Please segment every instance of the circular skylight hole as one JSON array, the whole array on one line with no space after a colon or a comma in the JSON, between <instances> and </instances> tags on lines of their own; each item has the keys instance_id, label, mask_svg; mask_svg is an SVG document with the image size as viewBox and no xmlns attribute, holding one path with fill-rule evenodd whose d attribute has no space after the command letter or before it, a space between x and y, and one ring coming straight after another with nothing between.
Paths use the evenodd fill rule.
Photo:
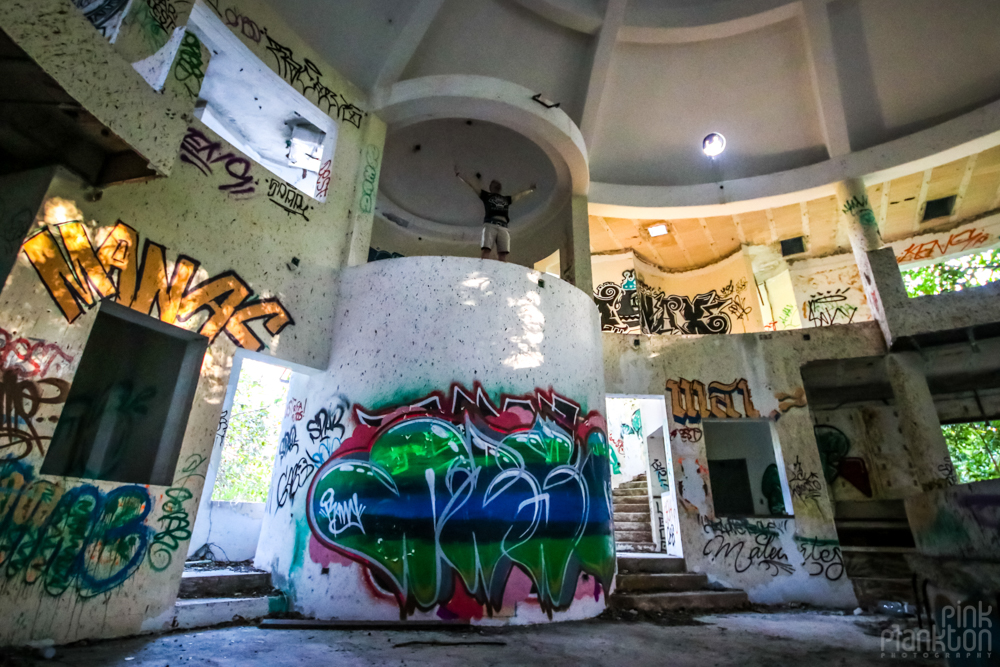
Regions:
<instances>
[{"instance_id":1,"label":"circular skylight hole","mask_svg":"<svg viewBox=\"0 0 1000 667\"><path fill-rule=\"evenodd\" d=\"M708 157L715 157L721 154L726 149L726 140L724 136L719 133L712 132L703 139L702 145L703 151Z\"/></svg>"}]
</instances>

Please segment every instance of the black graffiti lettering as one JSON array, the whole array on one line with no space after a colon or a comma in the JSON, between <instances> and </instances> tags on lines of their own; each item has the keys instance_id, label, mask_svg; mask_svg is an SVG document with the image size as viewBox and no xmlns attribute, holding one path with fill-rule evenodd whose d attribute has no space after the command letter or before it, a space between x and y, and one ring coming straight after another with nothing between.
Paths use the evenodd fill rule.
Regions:
<instances>
[{"instance_id":1,"label":"black graffiti lettering","mask_svg":"<svg viewBox=\"0 0 1000 667\"><path fill-rule=\"evenodd\" d=\"M297 492L306 486L316 467L306 457L302 457L295 463L284 470L279 477L277 492L275 497L277 508L283 507L289 500L293 501Z\"/></svg>"}]
</instances>

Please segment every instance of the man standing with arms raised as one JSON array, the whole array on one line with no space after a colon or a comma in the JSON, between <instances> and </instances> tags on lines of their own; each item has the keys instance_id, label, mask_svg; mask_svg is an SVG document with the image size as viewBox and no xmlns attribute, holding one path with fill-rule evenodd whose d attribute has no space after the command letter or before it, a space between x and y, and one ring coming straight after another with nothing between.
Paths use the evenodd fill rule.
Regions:
<instances>
[{"instance_id":1,"label":"man standing with arms raised","mask_svg":"<svg viewBox=\"0 0 1000 667\"><path fill-rule=\"evenodd\" d=\"M495 244L497 248L498 259L504 263L510 251L510 236L507 228L509 224L509 208L511 204L528 195L536 189L535 185L524 191L511 196L502 195L502 184L496 180L491 181L488 192L483 189L477 174L476 184L462 176L456 165L454 174L473 190L483 202L485 212L481 246L482 251L481 258L486 260Z\"/></svg>"}]
</instances>

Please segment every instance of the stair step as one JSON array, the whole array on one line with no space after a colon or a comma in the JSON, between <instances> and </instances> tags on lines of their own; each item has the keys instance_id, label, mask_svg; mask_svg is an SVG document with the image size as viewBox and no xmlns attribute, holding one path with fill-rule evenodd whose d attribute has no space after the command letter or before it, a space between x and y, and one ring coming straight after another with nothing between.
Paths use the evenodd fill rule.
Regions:
<instances>
[{"instance_id":1,"label":"stair step","mask_svg":"<svg viewBox=\"0 0 1000 667\"><path fill-rule=\"evenodd\" d=\"M683 558L662 556L644 557L638 557L618 556L617 561L619 574L636 574L640 573L663 574L686 573L686 566Z\"/></svg>"},{"instance_id":2,"label":"stair step","mask_svg":"<svg viewBox=\"0 0 1000 667\"><path fill-rule=\"evenodd\" d=\"M226 598L236 596L241 593L260 593L267 592L270 588L270 573L261 571L242 572L231 570L187 570L183 572L178 594L179 598L187 599L200 598Z\"/></svg>"},{"instance_id":3,"label":"stair step","mask_svg":"<svg viewBox=\"0 0 1000 667\"><path fill-rule=\"evenodd\" d=\"M907 579L913 574L904 554L896 551L881 552L877 551L868 551L858 552L845 549L842 553L846 574L852 579L856 577L869 578L884 578Z\"/></svg>"},{"instance_id":4,"label":"stair step","mask_svg":"<svg viewBox=\"0 0 1000 667\"><path fill-rule=\"evenodd\" d=\"M644 512L614 512L613 517L615 524L617 525L621 522L641 522L650 523L651 515L648 509Z\"/></svg>"},{"instance_id":5,"label":"stair step","mask_svg":"<svg viewBox=\"0 0 1000 667\"><path fill-rule=\"evenodd\" d=\"M911 578L867 577L851 577L851 582L860 606L864 608L873 608L880 600L887 600L916 603L916 599Z\"/></svg>"},{"instance_id":6,"label":"stair step","mask_svg":"<svg viewBox=\"0 0 1000 667\"><path fill-rule=\"evenodd\" d=\"M633 481L624 483L615 488L622 489L648 489L648 483L644 480L639 481Z\"/></svg>"},{"instance_id":7,"label":"stair step","mask_svg":"<svg viewBox=\"0 0 1000 667\"><path fill-rule=\"evenodd\" d=\"M617 534L621 532L649 532L651 538L651 530L650 523L647 516L646 521L615 521L614 525L615 533Z\"/></svg>"},{"instance_id":8,"label":"stair step","mask_svg":"<svg viewBox=\"0 0 1000 667\"><path fill-rule=\"evenodd\" d=\"M623 499L619 498L612 501L613 508L618 511L644 511L649 512L649 503L647 497L628 497Z\"/></svg>"},{"instance_id":9,"label":"stair step","mask_svg":"<svg viewBox=\"0 0 1000 667\"><path fill-rule=\"evenodd\" d=\"M644 498L648 496L648 490L645 488L624 488L620 487L613 490L611 495L616 499L626 497L642 497Z\"/></svg>"},{"instance_id":10,"label":"stair step","mask_svg":"<svg viewBox=\"0 0 1000 667\"><path fill-rule=\"evenodd\" d=\"M653 542L635 543L625 543L616 541L616 552L620 554L625 553L654 553L657 551L657 547Z\"/></svg>"},{"instance_id":11,"label":"stair step","mask_svg":"<svg viewBox=\"0 0 1000 667\"><path fill-rule=\"evenodd\" d=\"M704 588L708 582L707 575L692 573L679 573L657 574L645 573L643 574L619 574L616 578L616 591L620 593L639 593L696 591Z\"/></svg>"},{"instance_id":12,"label":"stair step","mask_svg":"<svg viewBox=\"0 0 1000 667\"><path fill-rule=\"evenodd\" d=\"M859 519L836 519L835 524L838 530L845 528L851 529L870 530L882 530L886 529L895 530L904 530L909 531L910 527L907 519L899 520L869 520Z\"/></svg>"},{"instance_id":13,"label":"stair step","mask_svg":"<svg viewBox=\"0 0 1000 667\"><path fill-rule=\"evenodd\" d=\"M613 608L651 612L662 611L691 610L718 610L742 608L749 606L749 599L744 591L735 590L719 591L703 590L701 591L647 593L641 594L615 594L609 597L608 602Z\"/></svg>"},{"instance_id":14,"label":"stair step","mask_svg":"<svg viewBox=\"0 0 1000 667\"><path fill-rule=\"evenodd\" d=\"M286 604L282 595L238 598L220 598L178 599L174 609L174 618L171 624L171 629L186 629L206 627L242 620L256 620L272 612L285 611Z\"/></svg>"},{"instance_id":15,"label":"stair step","mask_svg":"<svg viewBox=\"0 0 1000 667\"><path fill-rule=\"evenodd\" d=\"M616 542L621 542L626 543L631 542L635 543L644 542L652 542L652 533L650 527L645 530L629 531L621 531L616 529L614 534Z\"/></svg>"}]
</instances>

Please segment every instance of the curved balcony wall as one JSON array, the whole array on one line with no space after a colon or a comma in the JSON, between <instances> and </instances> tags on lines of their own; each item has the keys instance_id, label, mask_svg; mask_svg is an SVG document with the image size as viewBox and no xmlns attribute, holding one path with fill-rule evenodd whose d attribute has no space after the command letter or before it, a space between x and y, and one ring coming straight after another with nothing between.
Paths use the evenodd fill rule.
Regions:
<instances>
[{"instance_id":1,"label":"curved balcony wall","mask_svg":"<svg viewBox=\"0 0 1000 667\"><path fill-rule=\"evenodd\" d=\"M309 617L347 619L465 619L520 623L594 616L602 611L614 572L607 437L602 415L604 392L598 312L588 294L550 276L510 264L453 257L411 257L345 269L337 281L331 364L325 374L294 376L257 559L289 598L289 609Z\"/></svg>"}]
</instances>

